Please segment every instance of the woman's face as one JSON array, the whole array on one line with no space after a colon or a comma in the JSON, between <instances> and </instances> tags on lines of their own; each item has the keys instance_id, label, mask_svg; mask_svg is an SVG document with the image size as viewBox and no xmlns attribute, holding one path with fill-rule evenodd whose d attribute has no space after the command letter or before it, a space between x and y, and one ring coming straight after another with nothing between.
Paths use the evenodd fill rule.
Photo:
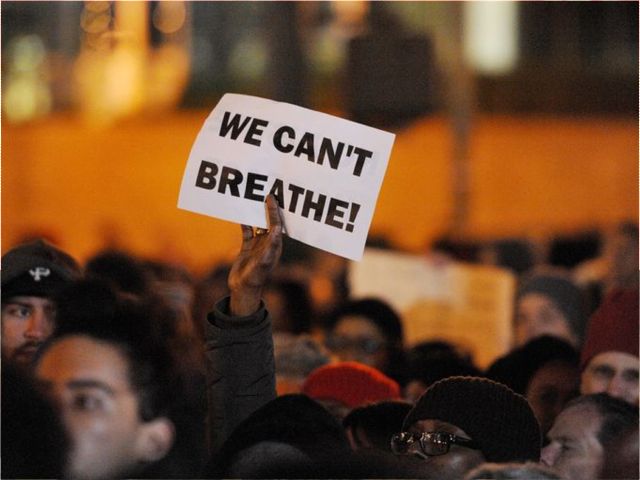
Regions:
<instances>
[{"instance_id":1,"label":"woman's face","mask_svg":"<svg viewBox=\"0 0 640 480\"><path fill-rule=\"evenodd\" d=\"M340 319L327 337L327 348L341 361L356 361L384 371L388 362L388 356L387 349L388 343L381 330L370 320L363 316L345 316Z\"/></svg>"},{"instance_id":2,"label":"woman's face","mask_svg":"<svg viewBox=\"0 0 640 480\"><path fill-rule=\"evenodd\" d=\"M516 312L515 327L516 346L520 346L537 337L544 335L549 335L560 338L567 341L577 347L578 340L575 334L571 331L568 320L554 302L547 297L537 293L528 293L519 299Z\"/></svg>"}]
</instances>

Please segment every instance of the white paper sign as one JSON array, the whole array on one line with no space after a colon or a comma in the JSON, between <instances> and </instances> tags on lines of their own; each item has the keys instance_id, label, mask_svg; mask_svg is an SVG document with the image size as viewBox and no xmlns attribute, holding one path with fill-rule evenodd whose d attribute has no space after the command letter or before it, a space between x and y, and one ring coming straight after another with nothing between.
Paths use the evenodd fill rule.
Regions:
<instances>
[{"instance_id":1,"label":"white paper sign","mask_svg":"<svg viewBox=\"0 0 640 480\"><path fill-rule=\"evenodd\" d=\"M263 228L267 227L264 203L266 195L273 192L281 208L286 232L291 237L313 246L353 260L361 259L378 195L396 135L333 116L292 105L245 95L225 94L208 118L193 145L185 170L178 203L179 208L227 220Z\"/></svg>"}]
</instances>

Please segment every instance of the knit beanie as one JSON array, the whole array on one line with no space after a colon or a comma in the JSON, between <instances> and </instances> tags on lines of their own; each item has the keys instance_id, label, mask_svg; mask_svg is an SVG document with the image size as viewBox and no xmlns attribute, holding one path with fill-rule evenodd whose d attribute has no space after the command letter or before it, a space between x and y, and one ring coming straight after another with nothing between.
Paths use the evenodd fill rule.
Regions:
<instances>
[{"instance_id":1,"label":"knit beanie","mask_svg":"<svg viewBox=\"0 0 640 480\"><path fill-rule=\"evenodd\" d=\"M612 351L627 353L639 357L639 293L637 289L618 289L611 292L603 301L601 305L591 316L585 342L581 353L580 366L583 371L592 358L601 353Z\"/></svg>"},{"instance_id":2,"label":"knit beanie","mask_svg":"<svg viewBox=\"0 0 640 480\"><path fill-rule=\"evenodd\" d=\"M70 256L44 240L39 239L32 242L20 245L7 252L1 259L1 276L2 296L6 299L19 295L49 297L53 296L58 289L70 281L80 277L80 268L76 261Z\"/></svg>"},{"instance_id":3,"label":"knit beanie","mask_svg":"<svg viewBox=\"0 0 640 480\"><path fill-rule=\"evenodd\" d=\"M204 471L204 478L229 478L228 469L234 461L251 447L264 442L273 442L290 446L313 458L328 456L335 458L342 452L349 452L349 444L343 426L320 404L304 395L295 394L278 396L253 412L236 427L221 447L211 458ZM265 475L251 478L299 478ZM260 460L267 464L271 459L265 458Z\"/></svg>"},{"instance_id":4,"label":"knit beanie","mask_svg":"<svg viewBox=\"0 0 640 480\"><path fill-rule=\"evenodd\" d=\"M316 400L333 400L352 408L367 404L382 401L400 399L400 388L397 382L391 379L375 368L356 362L341 362L323 366L312 372L306 380L302 388L303 393Z\"/></svg>"},{"instance_id":5,"label":"knit beanie","mask_svg":"<svg viewBox=\"0 0 640 480\"><path fill-rule=\"evenodd\" d=\"M438 381L426 390L404 420L403 427L405 431L418 421L430 419L446 422L463 430L480 445L480 449L487 462L521 462L529 460L538 461L540 456L541 436L539 425L526 399L502 384L484 378L476 377L456 376Z\"/></svg>"},{"instance_id":6,"label":"knit beanie","mask_svg":"<svg viewBox=\"0 0 640 480\"><path fill-rule=\"evenodd\" d=\"M536 293L544 296L550 299L568 320L571 331L575 333L581 343L583 341L587 318L584 295L578 286L568 279L558 275L546 274L541 274L529 277L525 279L520 288L517 295L518 299L529 293Z\"/></svg>"}]
</instances>

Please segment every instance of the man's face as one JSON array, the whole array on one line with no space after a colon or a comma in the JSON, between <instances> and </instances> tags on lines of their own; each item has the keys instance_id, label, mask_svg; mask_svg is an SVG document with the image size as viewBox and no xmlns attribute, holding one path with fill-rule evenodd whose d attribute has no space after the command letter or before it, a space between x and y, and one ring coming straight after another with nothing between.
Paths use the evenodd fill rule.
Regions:
<instances>
[{"instance_id":1,"label":"man's face","mask_svg":"<svg viewBox=\"0 0 640 480\"><path fill-rule=\"evenodd\" d=\"M420 473L426 478L462 478L466 472L485 461L483 454L478 450L473 449L458 445L452 443L447 454L419 459L412 468L417 468ZM429 420L418 421L409 428L410 432L420 433L425 432L443 432L450 433L462 438L474 440L465 432L461 429L451 424L437 420Z\"/></svg>"},{"instance_id":2,"label":"man's face","mask_svg":"<svg viewBox=\"0 0 640 480\"><path fill-rule=\"evenodd\" d=\"M21 366L30 366L38 350L43 343L53 332L55 325L55 305L49 298L30 296L14 296L3 302L1 313L2 339L1 344L3 357Z\"/></svg>"},{"instance_id":3,"label":"man's face","mask_svg":"<svg viewBox=\"0 0 640 480\"><path fill-rule=\"evenodd\" d=\"M598 354L592 358L582 373L580 390L582 394L606 393L614 397L619 398L635 406L639 405L639 385L638 381L639 369L639 361L638 357L627 353L611 351Z\"/></svg>"},{"instance_id":4,"label":"man's face","mask_svg":"<svg viewBox=\"0 0 640 480\"><path fill-rule=\"evenodd\" d=\"M563 339L574 345L578 343L575 335L571 330L567 319L559 308L546 296L536 293L528 293L518 300L515 323L515 332L517 345L523 345L533 339L543 335L549 335Z\"/></svg>"},{"instance_id":5,"label":"man's face","mask_svg":"<svg viewBox=\"0 0 640 480\"><path fill-rule=\"evenodd\" d=\"M590 405L576 405L565 410L558 416L548 435L550 442L542 451L541 459L543 463L557 470L566 480L588 480L597 479L602 468L604 457L603 448L597 437L603 420L595 408Z\"/></svg>"},{"instance_id":6,"label":"man's face","mask_svg":"<svg viewBox=\"0 0 640 480\"><path fill-rule=\"evenodd\" d=\"M131 473L140 461L144 438L144 425L139 417L137 396L132 390L128 376L128 362L124 355L112 344L95 340L87 336L75 335L59 339L44 352L36 367L36 374L46 390L50 392L61 408L63 419L72 439L72 448L67 475L71 478L85 478L89 479L114 478Z\"/></svg>"}]
</instances>

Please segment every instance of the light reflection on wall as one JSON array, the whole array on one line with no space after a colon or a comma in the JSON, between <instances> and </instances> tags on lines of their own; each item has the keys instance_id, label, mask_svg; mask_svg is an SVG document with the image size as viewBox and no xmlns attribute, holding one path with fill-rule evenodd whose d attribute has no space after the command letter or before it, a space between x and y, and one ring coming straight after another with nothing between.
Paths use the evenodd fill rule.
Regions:
<instances>
[{"instance_id":1,"label":"light reflection on wall","mask_svg":"<svg viewBox=\"0 0 640 480\"><path fill-rule=\"evenodd\" d=\"M335 15L335 22L341 27L345 29L351 29L353 34L359 33L363 26L370 9L369 1L345 1L343 2L336 2L331 4L331 8Z\"/></svg>"},{"instance_id":2,"label":"light reflection on wall","mask_svg":"<svg viewBox=\"0 0 640 480\"><path fill-rule=\"evenodd\" d=\"M167 1L165 2L160 2L155 10L154 10L152 18L154 27L164 34L174 34L184 27L187 16L187 12L185 3L180 1Z\"/></svg>"},{"instance_id":3,"label":"light reflection on wall","mask_svg":"<svg viewBox=\"0 0 640 480\"><path fill-rule=\"evenodd\" d=\"M266 42L257 36L252 34L248 34L235 45L230 54L228 63L229 73L235 81L251 81L255 82L264 77L267 66L269 53L266 46Z\"/></svg>"},{"instance_id":4,"label":"light reflection on wall","mask_svg":"<svg viewBox=\"0 0 640 480\"><path fill-rule=\"evenodd\" d=\"M21 123L43 116L50 112L52 105L52 97L48 81L49 74L46 53L42 40L37 35L24 35L13 39L8 47L8 58L6 70L3 71L3 92L2 107L3 113L10 122Z\"/></svg>"},{"instance_id":5,"label":"light reflection on wall","mask_svg":"<svg viewBox=\"0 0 640 480\"><path fill-rule=\"evenodd\" d=\"M346 61L346 53L348 41L352 38L363 33L366 27L370 6L368 1L346 1L342 2L331 2L328 7L331 14L331 20L315 32L312 32L313 38L309 45L311 65L320 74L329 75L339 70ZM318 5L311 1L307 10L311 10L313 5ZM312 15L318 15L318 11L314 11Z\"/></svg>"},{"instance_id":6,"label":"light reflection on wall","mask_svg":"<svg viewBox=\"0 0 640 480\"><path fill-rule=\"evenodd\" d=\"M99 2L87 1L81 17L83 36L81 50L74 67L77 105L88 122L95 125L107 125L120 118L128 117L146 111L158 111L175 107L180 99L188 80L190 63L188 50L189 46L188 9L185 2L158 2L152 14L149 2ZM153 26L162 34L158 47L150 47L149 28L150 18Z\"/></svg>"},{"instance_id":7,"label":"light reflection on wall","mask_svg":"<svg viewBox=\"0 0 640 480\"><path fill-rule=\"evenodd\" d=\"M518 3L510 1L485 1L483 2L465 2L463 12L464 46L466 60L477 72L487 74L496 75L508 73L516 66L518 54Z\"/></svg>"}]
</instances>

